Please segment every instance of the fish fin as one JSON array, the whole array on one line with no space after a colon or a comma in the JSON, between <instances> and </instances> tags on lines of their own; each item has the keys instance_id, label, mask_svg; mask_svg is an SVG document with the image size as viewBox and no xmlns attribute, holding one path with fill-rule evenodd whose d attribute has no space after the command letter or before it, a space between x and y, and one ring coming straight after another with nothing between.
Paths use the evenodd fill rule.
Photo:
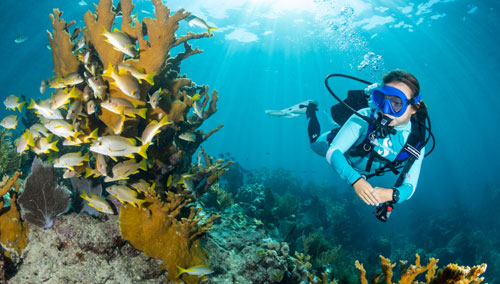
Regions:
<instances>
[{"instance_id":1,"label":"fish fin","mask_svg":"<svg viewBox=\"0 0 500 284\"><path fill-rule=\"evenodd\" d=\"M182 274L186 272L186 269L183 268L177 265L177 268L179 269L179 273L176 275L176 279L177 278Z\"/></svg>"},{"instance_id":2,"label":"fish fin","mask_svg":"<svg viewBox=\"0 0 500 284\"><path fill-rule=\"evenodd\" d=\"M101 35L105 36L108 32L107 28L105 26L104 28L104 32L99 35Z\"/></svg>"},{"instance_id":3,"label":"fish fin","mask_svg":"<svg viewBox=\"0 0 500 284\"><path fill-rule=\"evenodd\" d=\"M92 170L88 168L85 168L85 178L89 178L90 177L94 174Z\"/></svg>"},{"instance_id":4,"label":"fish fin","mask_svg":"<svg viewBox=\"0 0 500 284\"><path fill-rule=\"evenodd\" d=\"M121 31L115 27L113 30L113 32L120 32L121 34Z\"/></svg>"},{"instance_id":5,"label":"fish fin","mask_svg":"<svg viewBox=\"0 0 500 284\"><path fill-rule=\"evenodd\" d=\"M147 163L146 159L143 159L140 163L140 167L138 168L144 171L147 171Z\"/></svg>"},{"instance_id":6,"label":"fish fin","mask_svg":"<svg viewBox=\"0 0 500 284\"><path fill-rule=\"evenodd\" d=\"M80 97L76 91L74 85L73 87L70 91L68 95L69 95L70 98L75 98L75 99Z\"/></svg>"},{"instance_id":7,"label":"fish fin","mask_svg":"<svg viewBox=\"0 0 500 284\"><path fill-rule=\"evenodd\" d=\"M169 187L171 186L172 180L172 176L171 174L168 178L166 186Z\"/></svg>"},{"instance_id":8,"label":"fish fin","mask_svg":"<svg viewBox=\"0 0 500 284\"><path fill-rule=\"evenodd\" d=\"M208 27L209 38L210 37L212 36L212 32L213 30L217 30L219 28L213 27Z\"/></svg>"},{"instance_id":9,"label":"fish fin","mask_svg":"<svg viewBox=\"0 0 500 284\"><path fill-rule=\"evenodd\" d=\"M30 104L27 106L27 109L33 109L36 105L36 101L35 103L34 99L31 98Z\"/></svg>"},{"instance_id":10,"label":"fish fin","mask_svg":"<svg viewBox=\"0 0 500 284\"><path fill-rule=\"evenodd\" d=\"M89 159L89 153L86 153L83 158L83 161L87 161L88 163Z\"/></svg>"},{"instance_id":11,"label":"fish fin","mask_svg":"<svg viewBox=\"0 0 500 284\"><path fill-rule=\"evenodd\" d=\"M133 138L125 138L134 146L135 146L137 141Z\"/></svg>"},{"instance_id":12,"label":"fish fin","mask_svg":"<svg viewBox=\"0 0 500 284\"><path fill-rule=\"evenodd\" d=\"M130 155L126 155L125 157L130 158L134 158L134 155L132 154L128 154Z\"/></svg>"},{"instance_id":13,"label":"fish fin","mask_svg":"<svg viewBox=\"0 0 500 284\"><path fill-rule=\"evenodd\" d=\"M28 141L28 145L33 148L35 147L35 144L33 136L31 132L28 132L27 137L28 135L27 139Z\"/></svg>"},{"instance_id":14,"label":"fish fin","mask_svg":"<svg viewBox=\"0 0 500 284\"><path fill-rule=\"evenodd\" d=\"M147 200L140 199L136 201L138 202L137 203L138 207L142 207L142 206L146 201Z\"/></svg>"},{"instance_id":15,"label":"fish fin","mask_svg":"<svg viewBox=\"0 0 500 284\"><path fill-rule=\"evenodd\" d=\"M118 162L116 158L117 157L112 156L109 156L113 161Z\"/></svg>"},{"instance_id":16,"label":"fish fin","mask_svg":"<svg viewBox=\"0 0 500 284\"><path fill-rule=\"evenodd\" d=\"M137 116L138 114L141 118L146 119L146 116L147 108L142 108L137 112Z\"/></svg>"},{"instance_id":17,"label":"fish fin","mask_svg":"<svg viewBox=\"0 0 500 284\"><path fill-rule=\"evenodd\" d=\"M137 108L138 107L138 103L136 102L131 102L134 108Z\"/></svg>"},{"instance_id":18,"label":"fish fin","mask_svg":"<svg viewBox=\"0 0 500 284\"><path fill-rule=\"evenodd\" d=\"M82 190L82 194L79 196L85 200L88 200L89 196L87 194L84 190Z\"/></svg>"},{"instance_id":19,"label":"fish fin","mask_svg":"<svg viewBox=\"0 0 500 284\"><path fill-rule=\"evenodd\" d=\"M90 135L85 138L84 141L86 143L90 142L90 140L96 140L98 137L98 128L97 128L93 130Z\"/></svg>"},{"instance_id":20,"label":"fish fin","mask_svg":"<svg viewBox=\"0 0 500 284\"><path fill-rule=\"evenodd\" d=\"M144 79L147 82L151 85L154 86L154 77L156 76L156 72L152 72L154 73L146 74L146 75Z\"/></svg>"},{"instance_id":21,"label":"fish fin","mask_svg":"<svg viewBox=\"0 0 500 284\"><path fill-rule=\"evenodd\" d=\"M168 120L168 115L166 115L160 120L159 124L160 123L162 126L167 125L172 123Z\"/></svg>"},{"instance_id":22,"label":"fish fin","mask_svg":"<svg viewBox=\"0 0 500 284\"><path fill-rule=\"evenodd\" d=\"M147 159L147 151L148 147L153 143L149 142L139 147L139 149L138 154L142 156L145 159Z\"/></svg>"},{"instance_id":23,"label":"fish fin","mask_svg":"<svg viewBox=\"0 0 500 284\"><path fill-rule=\"evenodd\" d=\"M54 140L51 144L50 142L50 150L54 151L55 152L59 152L59 150L56 145L58 143L57 139L55 142Z\"/></svg>"},{"instance_id":24,"label":"fish fin","mask_svg":"<svg viewBox=\"0 0 500 284\"><path fill-rule=\"evenodd\" d=\"M19 102L18 108L19 112L22 112L22 107L24 106L25 102L21 102L20 104Z\"/></svg>"},{"instance_id":25,"label":"fish fin","mask_svg":"<svg viewBox=\"0 0 500 284\"><path fill-rule=\"evenodd\" d=\"M112 74L114 70L113 66L110 61L108 64L108 67L102 75L102 77L111 77Z\"/></svg>"},{"instance_id":26,"label":"fish fin","mask_svg":"<svg viewBox=\"0 0 500 284\"><path fill-rule=\"evenodd\" d=\"M119 69L118 74L121 75L128 75L129 72L123 69Z\"/></svg>"}]
</instances>

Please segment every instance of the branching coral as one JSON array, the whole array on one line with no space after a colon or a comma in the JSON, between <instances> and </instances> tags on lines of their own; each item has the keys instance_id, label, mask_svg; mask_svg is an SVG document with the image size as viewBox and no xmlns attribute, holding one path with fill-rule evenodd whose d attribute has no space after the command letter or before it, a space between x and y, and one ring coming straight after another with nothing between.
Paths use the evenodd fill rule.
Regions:
<instances>
[{"instance_id":1,"label":"branching coral","mask_svg":"<svg viewBox=\"0 0 500 284\"><path fill-rule=\"evenodd\" d=\"M420 263L420 256L416 254L415 264L406 268L406 261L400 261L401 265L401 277L398 283L401 284L424 283L431 283L435 284L442 283L458 283L462 284L473 283L479 283L485 279L478 277L486 271L486 263L472 268L460 266L456 264L450 264L439 271L437 277L435 275L438 259L430 258L428 263L424 267ZM371 283L392 283L393 272L392 270L396 265L396 263L391 264L390 259L380 256L380 258L382 269L382 273L377 274ZM363 266L358 260L354 263L360 274L360 280L362 284L368 284L366 277L366 271ZM425 272L427 272L425 276L426 282L414 281L416 277Z\"/></svg>"},{"instance_id":2,"label":"branching coral","mask_svg":"<svg viewBox=\"0 0 500 284\"><path fill-rule=\"evenodd\" d=\"M0 244L3 250L6 250L5 255L10 258L17 256L21 256L23 250L27 244L28 228L26 223L21 220L20 212L17 206L17 199L20 183L15 183L21 174L20 172L16 172L13 176L4 183L0 183L0 196L7 194L9 194L10 205L6 206L3 198L0 198Z\"/></svg>"},{"instance_id":3,"label":"branching coral","mask_svg":"<svg viewBox=\"0 0 500 284\"><path fill-rule=\"evenodd\" d=\"M147 256L163 260L163 265L168 272L168 279L172 281L177 279L177 266L184 267L189 267L197 265L208 265L208 253L201 247L200 238L204 233L212 228L212 222L220 216L212 215L201 224L202 217L197 217L200 211L191 206L189 214L184 218L183 210L187 204L192 201L187 195L168 192L166 200L162 200L160 196L149 193L145 194L147 202L143 209L122 203L119 220L121 233L124 238L128 240L137 248L143 251ZM184 274L180 277L188 283L198 283L198 277Z\"/></svg>"},{"instance_id":4,"label":"branching coral","mask_svg":"<svg viewBox=\"0 0 500 284\"><path fill-rule=\"evenodd\" d=\"M76 22L72 21L68 23L61 18L63 13L57 9L53 9L53 14L50 14L51 23L54 30L52 33L48 31L49 41L53 56L54 67L53 72L58 76L62 77L70 73L76 72L79 67L79 63L73 52L72 53L74 45L71 41L69 31L68 33L68 28Z\"/></svg>"}]
</instances>

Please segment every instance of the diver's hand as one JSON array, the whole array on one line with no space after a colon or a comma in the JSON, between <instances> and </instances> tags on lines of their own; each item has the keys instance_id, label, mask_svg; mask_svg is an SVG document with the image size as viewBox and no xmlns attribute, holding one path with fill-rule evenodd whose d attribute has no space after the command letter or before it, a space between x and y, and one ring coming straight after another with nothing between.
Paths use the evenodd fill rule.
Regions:
<instances>
[{"instance_id":1,"label":"diver's hand","mask_svg":"<svg viewBox=\"0 0 500 284\"><path fill-rule=\"evenodd\" d=\"M394 200L393 199L393 190L392 188L388 188L376 187L374 189L381 203L382 203Z\"/></svg>"},{"instance_id":2,"label":"diver's hand","mask_svg":"<svg viewBox=\"0 0 500 284\"><path fill-rule=\"evenodd\" d=\"M359 198L368 205L374 205L379 206L377 205L381 202L375 190L365 179L361 178L360 179L356 181L353 185L355 191Z\"/></svg>"}]
</instances>

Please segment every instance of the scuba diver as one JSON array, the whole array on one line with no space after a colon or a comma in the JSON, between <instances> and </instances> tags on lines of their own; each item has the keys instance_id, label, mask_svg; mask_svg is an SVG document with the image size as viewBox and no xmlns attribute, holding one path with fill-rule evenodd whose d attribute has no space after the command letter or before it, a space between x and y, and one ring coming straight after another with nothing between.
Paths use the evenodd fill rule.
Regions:
<instances>
[{"instance_id":1,"label":"scuba diver","mask_svg":"<svg viewBox=\"0 0 500 284\"><path fill-rule=\"evenodd\" d=\"M333 129L322 134L316 113L319 104L315 101L309 100L286 109L275 111L271 110L265 111L272 116L295 117L305 113L308 120L308 134L311 147L313 151L326 159L328 163L337 174L352 186L357 196L366 204L377 206L374 213L379 220L386 222L396 203L400 203L411 198L416 189L423 159L425 155L425 145L432 136L434 144L429 154L434 149L435 143L430 127L426 104L423 102L419 83L415 76L403 70L394 70L383 75L381 86L348 75L336 74L329 75L325 80L326 88L340 103L331 107L331 116L337 125ZM346 100L339 99L329 86L328 80L333 77L343 77L371 85L364 90L349 91ZM399 175L395 185L389 188L374 186L368 182L369 178L383 174L390 171Z\"/></svg>"}]
</instances>

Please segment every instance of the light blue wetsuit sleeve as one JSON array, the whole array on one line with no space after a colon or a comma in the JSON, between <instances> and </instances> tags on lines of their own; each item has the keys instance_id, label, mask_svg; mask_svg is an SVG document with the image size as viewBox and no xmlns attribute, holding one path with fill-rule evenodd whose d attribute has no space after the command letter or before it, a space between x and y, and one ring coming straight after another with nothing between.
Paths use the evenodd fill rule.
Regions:
<instances>
[{"instance_id":1,"label":"light blue wetsuit sleeve","mask_svg":"<svg viewBox=\"0 0 500 284\"><path fill-rule=\"evenodd\" d=\"M402 185L396 188L400 191L400 198L398 204L411 198L414 193L417 186L418 181L422 163L423 159L425 155L425 147L421 149L419 158L415 161L408 172L405 177Z\"/></svg>"},{"instance_id":2,"label":"light blue wetsuit sleeve","mask_svg":"<svg viewBox=\"0 0 500 284\"><path fill-rule=\"evenodd\" d=\"M351 184L361 177L361 176L348 162L344 155L362 135L365 135L368 128L368 123L356 115L352 115L342 127L332 142L325 157L331 166L339 175L342 179Z\"/></svg>"}]
</instances>

